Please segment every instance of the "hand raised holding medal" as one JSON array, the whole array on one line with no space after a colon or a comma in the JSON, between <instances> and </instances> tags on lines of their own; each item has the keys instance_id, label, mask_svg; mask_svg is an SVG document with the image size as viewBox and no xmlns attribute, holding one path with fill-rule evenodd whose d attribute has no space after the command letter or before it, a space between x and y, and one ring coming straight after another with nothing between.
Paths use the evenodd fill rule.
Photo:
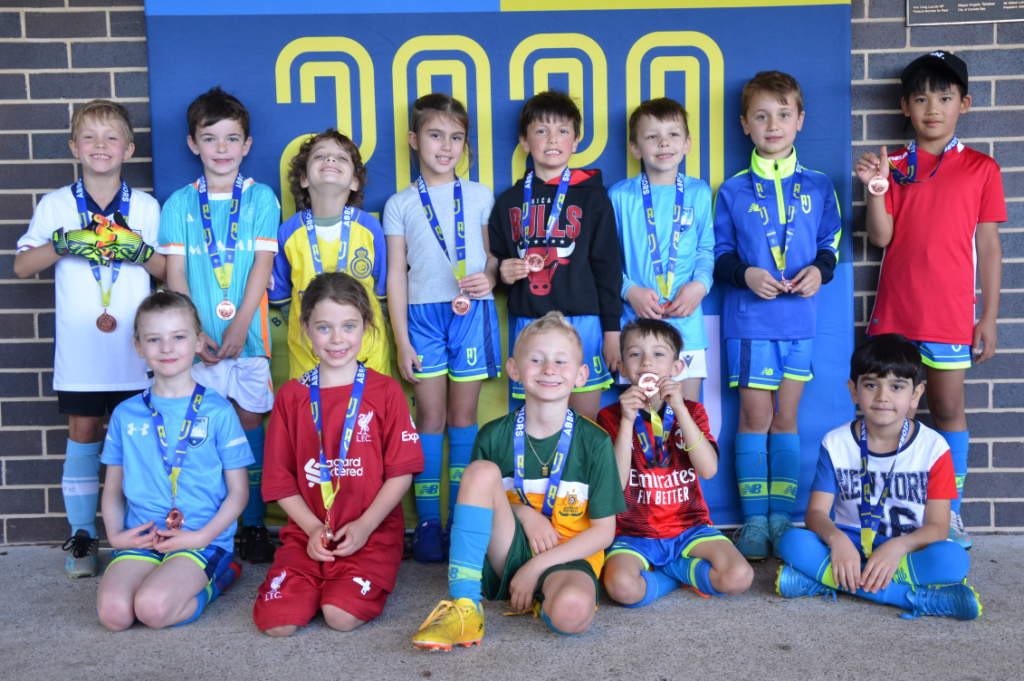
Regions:
<instances>
[{"instance_id":1,"label":"hand raised holding medal","mask_svg":"<svg viewBox=\"0 0 1024 681\"><path fill-rule=\"evenodd\" d=\"M880 148L881 158L870 152L864 153L855 165L855 172L857 176L866 187L871 195L882 196L888 191L890 171L887 151L885 145Z\"/></svg>"}]
</instances>

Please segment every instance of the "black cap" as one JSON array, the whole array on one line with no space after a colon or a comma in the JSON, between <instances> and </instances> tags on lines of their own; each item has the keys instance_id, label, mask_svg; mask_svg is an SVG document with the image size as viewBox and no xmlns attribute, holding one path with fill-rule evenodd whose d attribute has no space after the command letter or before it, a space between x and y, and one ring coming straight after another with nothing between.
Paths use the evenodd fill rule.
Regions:
<instances>
[{"instance_id":1,"label":"black cap","mask_svg":"<svg viewBox=\"0 0 1024 681\"><path fill-rule=\"evenodd\" d=\"M919 57L910 63L902 72L900 77L904 86L911 80L918 71L927 68L931 68L945 73L954 79L960 87L962 96L967 95L968 85L968 72L966 63L951 52L938 50Z\"/></svg>"}]
</instances>

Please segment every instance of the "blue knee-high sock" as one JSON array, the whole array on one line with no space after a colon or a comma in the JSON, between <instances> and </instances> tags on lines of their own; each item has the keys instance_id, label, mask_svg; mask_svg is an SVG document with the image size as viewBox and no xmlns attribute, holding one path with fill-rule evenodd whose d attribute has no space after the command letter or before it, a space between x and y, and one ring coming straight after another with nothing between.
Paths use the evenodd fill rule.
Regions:
<instances>
[{"instance_id":1,"label":"blue knee-high sock","mask_svg":"<svg viewBox=\"0 0 1024 681\"><path fill-rule=\"evenodd\" d=\"M768 512L768 474L767 435L751 433L738 433L735 439L735 457L736 475L739 486L741 509L745 519L754 516L766 516Z\"/></svg>"},{"instance_id":2,"label":"blue knee-high sock","mask_svg":"<svg viewBox=\"0 0 1024 681\"><path fill-rule=\"evenodd\" d=\"M62 478L63 497L68 520L72 527L72 536L80 529L86 529L92 539L97 537L96 520L98 496L101 443L79 443L68 440Z\"/></svg>"},{"instance_id":3,"label":"blue knee-high sock","mask_svg":"<svg viewBox=\"0 0 1024 681\"><path fill-rule=\"evenodd\" d=\"M799 435L790 433L771 434L768 439L768 453L770 481L769 514L779 513L791 518L795 504L801 460Z\"/></svg>"},{"instance_id":4,"label":"blue knee-high sock","mask_svg":"<svg viewBox=\"0 0 1024 681\"><path fill-rule=\"evenodd\" d=\"M894 578L904 582L916 585L941 585L958 583L965 579L970 569L970 558L968 552L955 542L940 541L931 544L923 549L905 556Z\"/></svg>"},{"instance_id":5,"label":"blue knee-high sock","mask_svg":"<svg viewBox=\"0 0 1024 681\"><path fill-rule=\"evenodd\" d=\"M420 441L424 455L424 471L415 477L414 482L415 501L419 523L432 519L440 522L440 483L443 449L443 434L426 434L420 433Z\"/></svg>"},{"instance_id":6,"label":"blue knee-high sock","mask_svg":"<svg viewBox=\"0 0 1024 681\"><path fill-rule=\"evenodd\" d=\"M195 597L197 601L197 606L196 610L192 616L186 620L172 626L180 626L188 624L199 618L205 608L220 592L216 587L214 582L210 582L212 583L206 587Z\"/></svg>"},{"instance_id":7,"label":"blue knee-high sock","mask_svg":"<svg viewBox=\"0 0 1024 681\"><path fill-rule=\"evenodd\" d=\"M683 584L678 580L656 568L655 570L649 571L641 571L640 575L646 581L646 591L642 600L633 604L622 604L628 608L637 608L646 606L652 603L659 598L679 588Z\"/></svg>"},{"instance_id":8,"label":"blue knee-high sock","mask_svg":"<svg viewBox=\"0 0 1024 681\"><path fill-rule=\"evenodd\" d=\"M554 627L550 620L548 616L544 610L542 605L540 611L541 618L551 631L559 635L567 637L576 636L576 634L571 634L563 632Z\"/></svg>"},{"instance_id":9,"label":"blue knee-high sock","mask_svg":"<svg viewBox=\"0 0 1024 681\"><path fill-rule=\"evenodd\" d=\"M946 441L949 446L954 468L958 498L951 500L951 510L959 514L963 495L963 487L968 468L969 430L955 432L937 431Z\"/></svg>"},{"instance_id":10,"label":"blue knee-high sock","mask_svg":"<svg viewBox=\"0 0 1024 681\"><path fill-rule=\"evenodd\" d=\"M456 503L454 510L454 517L449 554L449 594L452 599L467 598L479 604L482 598L481 582L484 563L492 529L493 511L486 508Z\"/></svg>"},{"instance_id":11,"label":"blue knee-high sock","mask_svg":"<svg viewBox=\"0 0 1024 681\"><path fill-rule=\"evenodd\" d=\"M241 515L243 525L254 526L263 526L266 513L266 506L261 494L265 438L265 428L261 425L257 428L244 432L256 462L247 467L249 482L249 498L246 506Z\"/></svg>"},{"instance_id":12,"label":"blue knee-high sock","mask_svg":"<svg viewBox=\"0 0 1024 681\"><path fill-rule=\"evenodd\" d=\"M711 562L702 559L681 557L659 569L667 574L684 583L689 585L701 593L710 596L724 596L724 594L715 590L710 581L710 574Z\"/></svg>"},{"instance_id":13,"label":"blue knee-high sock","mask_svg":"<svg viewBox=\"0 0 1024 681\"><path fill-rule=\"evenodd\" d=\"M475 424L465 428L448 428L449 444L449 500L448 509L450 514L455 507L463 471L470 462L473 447L479 427Z\"/></svg>"}]
</instances>

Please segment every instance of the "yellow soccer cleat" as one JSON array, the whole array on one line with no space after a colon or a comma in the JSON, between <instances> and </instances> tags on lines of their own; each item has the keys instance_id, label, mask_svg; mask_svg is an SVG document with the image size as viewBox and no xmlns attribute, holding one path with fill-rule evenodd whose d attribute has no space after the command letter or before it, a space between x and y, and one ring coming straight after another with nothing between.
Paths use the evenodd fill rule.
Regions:
<instances>
[{"instance_id":1,"label":"yellow soccer cleat","mask_svg":"<svg viewBox=\"0 0 1024 681\"><path fill-rule=\"evenodd\" d=\"M467 647L480 644L484 634L484 616L482 608L469 599L461 598L453 602L442 600L424 622L412 640L414 647L421 649L450 651L455 644Z\"/></svg>"}]
</instances>

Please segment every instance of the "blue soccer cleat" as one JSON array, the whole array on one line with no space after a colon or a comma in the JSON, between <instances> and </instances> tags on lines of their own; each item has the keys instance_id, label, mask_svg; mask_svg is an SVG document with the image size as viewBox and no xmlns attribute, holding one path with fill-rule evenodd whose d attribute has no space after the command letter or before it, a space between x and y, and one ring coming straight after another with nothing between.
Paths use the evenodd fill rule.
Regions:
<instances>
[{"instance_id":1,"label":"blue soccer cleat","mask_svg":"<svg viewBox=\"0 0 1024 681\"><path fill-rule=\"evenodd\" d=\"M912 606L912 612L906 613L901 613L900 618L911 619L920 616L931 616L950 617L961 620L974 620L981 616L982 608L979 597L973 588L963 583L938 587L919 587L906 595Z\"/></svg>"},{"instance_id":2,"label":"blue soccer cleat","mask_svg":"<svg viewBox=\"0 0 1024 681\"><path fill-rule=\"evenodd\" d=\"M777 557L781 557L779 546L781 540L785 533L794 528L792 521L788 516L781 514L773 514L769 515L768 531L773 553Z\"/></svg>"},{"instance_id":3,"label":"blue soccer cleat","mask_svg":"<svg viewBox=\"0 0 1024 681\"><path fill-rule=\"evenodd\" d=\"M837 597L835 589L826 586L816 581L789 565L784 565L779 568L776 583L776 591L785 598L793 598L812 597L823 594L823 599L827 602L834 602Z\"/></svg>"},{"instance_id":4,"label":"blue soccer cleat","mask_svg":"<svg viewBox=\"0 0 1024 681\"><path fill-rule=\"evenodd\" d=\"M742 527L735 532L733 537L736 548L749 561L764 561L768 557L769 541L768 523L766 516L749 516Z\"/></svg>"},{"instance_id":5,"label":"blue soccer cleat","mask_svg":"<svg viewBox=\"0 0 1024 681\"><path fill-rule=\"evenodd\" d=\"M423 563L442 562L444 558L443 533L439 519L430 519L419 524L415 529L413 540L413 555L415 559Z\"/></svg>"}]
</instances>

